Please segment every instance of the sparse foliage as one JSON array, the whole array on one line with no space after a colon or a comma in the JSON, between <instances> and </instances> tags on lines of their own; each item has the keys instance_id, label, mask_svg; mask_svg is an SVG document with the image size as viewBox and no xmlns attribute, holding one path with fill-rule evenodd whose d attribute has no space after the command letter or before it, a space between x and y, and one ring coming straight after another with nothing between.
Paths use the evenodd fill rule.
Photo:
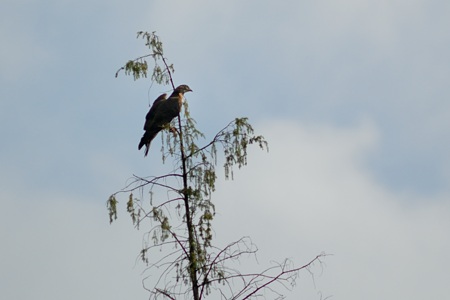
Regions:
<instances>
[{"instance_id":1,"label":"sparse foliage","mask_svg":"<svg viewBox=\"0 0 450 300\"><path fill-rule=\"evenodd\" d=\"M233 179L233 172L235 167L241 168L247 164L247 150L249 145L255 145L268 152L268 144L262 135L256 135L247 118L236 118L223 128L207 144L198 144L206 138L196 127L196 123L189 113L187 102L185 100L183 114L163 131L163 145L161 150L163 162L170 160L174 166L172 171L164 175L143 177L134 175L126 187L110 196L107 202L110 223L117 219L118 194L123 193L128 194L126 208L136 228L142 228L144 223L150 228L144 236L144 244L139 256L147 266L152 275L152 287L148 289L152 299L204 299L209 295L218 295L223 299L247 299L256 298L270 291L277 297L282 296L275 288L271 288L275 283L287 287L292 286L300 270L310 268L315 262L320 263L321 254L304 266L294 267L289 260L261 272L255 273L241 273L231 265L244 255L254 256L257 250L249 238L243 238L222 248L212 245L213 237L212 222L215 216L215 208L211 196L214 191L217 177L216 167L223 154L225 179ZM147 58L152 58L154 64L151 80L159 84L171 84L174 89L172 75L174 69L164 56L162 43L156 33L138 32L138 38L143 38L151 53L128 62L116 72L116 77L121 70L137 79L147 77L148 69Z\"/></svg>"},{"instance_id":2,"label":"sparse foliage","mask_svg":"<svg viewBox=\"0 0 450 300\"><path fill-rule=\"evenodd\" d=\"M173 64L167 66L164 56L162 43L159 37L153 32L149 33L147 32L139 31L137 34L137 38L141 38L145 40L145 45L150 49L150 54L145 55L129 61L117 71L115 76L118 77L120 71L124 70L126 75L132 75L135 80L142 78L147 78L148 72L148 63L146 59L150 57L154 59L154 65L151 77L151 80L159 84L167 85L171 83L173 84L171 74L174 70Z\"/></svg>"}]
</instances>

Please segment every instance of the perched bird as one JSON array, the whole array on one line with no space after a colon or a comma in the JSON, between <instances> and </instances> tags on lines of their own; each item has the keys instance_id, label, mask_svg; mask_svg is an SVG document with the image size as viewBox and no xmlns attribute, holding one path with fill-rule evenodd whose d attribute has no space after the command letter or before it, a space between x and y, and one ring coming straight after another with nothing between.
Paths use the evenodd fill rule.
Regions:
<instances>
[{"instance_id":1,"label":"perched bird","mask_svg":"<svg viewBox=\"0 0 450 300\"><path fill-rule=\"evenodd\" d=\"M181 110L182 103L183 97L186 92L193 91L186 85L179 85L173 92L167 100L166 95L168 94L163 94L156 99L153 104L146 116L146 120L143 128L145 132L139 144L138 148L139 150L145 145L146 147L145 152L145 156L147 156L150 146L151 141L155 138L158 133L163 129L165 125L171 122L173 118L177 117Z\"/></svg>"}]
</instances>

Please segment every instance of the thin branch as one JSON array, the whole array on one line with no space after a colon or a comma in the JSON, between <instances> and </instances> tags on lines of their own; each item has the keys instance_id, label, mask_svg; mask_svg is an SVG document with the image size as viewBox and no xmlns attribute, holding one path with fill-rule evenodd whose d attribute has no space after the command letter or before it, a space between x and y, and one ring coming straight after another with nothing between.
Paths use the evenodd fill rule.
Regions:
<instances>
[{"instance_id":1,"label":"thin branch","mask_svg":"<svg viewBox=\"0 0 450 300\"><path fill-rule=\"evenodd\" d=\"M326 255L323 254L319 254L321 255L318 255L308 263L300 267L285 271L284 269L276 276L264 284L258 287L252 292L245 296L242 300L249 299L249 298L260 290L266 287L271 284L282 276L289 273L298 272L298 271L309 267L316 261L320 261L321 256L322 257Z\"/></svg>"},{"instance_id":2,"label":"thin branch","mask_svg":"<svg viewBox=\"0 0 450 300\"><path fill-rule=\"evenodd\" d=\"M166 176L162 176L153 178L152 180L148 180L144 178L139 177L135 175L134 176L141 181L146 182L138 187L142 187L149 184L158 186L163 187L176 192L179 192L179 190L172 187L168 185L159 183L157 181L163 178L168 177ZM174 176L178 177L178 174L173 174L175 175L171 175L171 177ZM135 187L134 189L136 189Z\"/></svg>"},{"instance_id":3,"label":"thin branch","mask_svg":"<svg viewBox=\"0 0 450 300\"><path fill-rule=\"evenodd\" d=\"M184 253L185 253L186 257L189 257L189 255L184 245L180 241L175 233L169 228L170 229L164 229L168 231L177 242L180 246ZM159 222L161 223L162 221L159 216L156 216Z\"/></svg>"},{"instance_id":4,"label":"thin branch","mask_svg":"<svg viewBox=\"0 0 450 300\"><path fill-rule=\"evenodd\" d=\"M172 297L166 292L157 288L155 288L156 291L162 294L172 300L176 300L176 299Z\"/></svg>"},{"instance_id":5,"label":"thin branch","mask_svg":"<svg viewBox=\"0 0 450 300\"><path fill-rule=\"evenodd\" d=\"M134 62L135 62L144 58L152 56L153 58L157 55L161 55L158 53L154 53L150 54L144 55L133 60L130 60ZM121 70L125 70L125 66L124 66L120 68L116 71L115 76L117 78L119 73Z\"/></svg>"},{"instance_id":6,"label":"thin branch","mask_svg":"<svg viewBox=\"0 0 450 300\"><path fill-rule=\"evenodd\" d=\"M112 195L116 195L122 193L132 192L138 189L145 187L145 186L150 184L155 185L173 190L173 191L178 192L178 190L173 188L170 186L158 183L157 181L161 179L163 179L171 177L182 177L182 174L172 173L168 174L154 177L150 180L146 178L138 176L134 174L133 173L134 180L126 185L123 189L112 194ZM133 185L137 183L138 182L144 182L134 187L130 187Z\"/></svg>"},{"instance_id":7,"label":"thin branch","mask_svg":"<svg viewBox=\"0 0 450 300\"><path fill-rule=\"evenodd\" d=\"M187 158L193 157L196 154L202 151L203 151L214 144L215 143L219 141L218 139L229 126L235 122L234 120L232 121L218 132L211 141L211 142L204 146L198 149L186 157Z\"/></svg>"},{"instance_id":8,"label":"thin branch","mask_svg":"<svg viewBox=\"0 0 450 300\"><path fill-rule=\"evenodd\" d=\"M170 81L173 89L175 89L175 86L173 82L172 75L172 74L168 65L167 64L166 60L162 54L161 57L161 58L165 66L167 71L168 71Z\"/></svg>"},{"instance_id":9,"label":"thin branch","mask_svg":"<svg viewBox=\"0 0 450 300\"><path fill-rule=\"evenodd\" d=\"M179 198L174 198L164 202L159 205L154 207L155 208L157 209L163 207L161 206L166 206L168 204L172 202L178 201L182 201L184 199L181 197L177 197Z\"/></svg>"}]
</instances>

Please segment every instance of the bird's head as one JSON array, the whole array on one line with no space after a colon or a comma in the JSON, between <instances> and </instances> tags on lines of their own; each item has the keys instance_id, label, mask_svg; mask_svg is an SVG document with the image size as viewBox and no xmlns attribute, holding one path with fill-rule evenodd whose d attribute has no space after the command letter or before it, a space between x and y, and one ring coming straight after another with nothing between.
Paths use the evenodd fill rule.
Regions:
<instances>
[{"instance_id":1,"label":"bird's head","mask_svg":"<svg viewBox=\"0 0 450 300\"><path fill-rule=\"evenodd\" d=\"M192 91L188 85L183 84L183 85L178 86L174 91L174 92L183 94L187 92L192 92Z\"/></svg>"}]
</instances>

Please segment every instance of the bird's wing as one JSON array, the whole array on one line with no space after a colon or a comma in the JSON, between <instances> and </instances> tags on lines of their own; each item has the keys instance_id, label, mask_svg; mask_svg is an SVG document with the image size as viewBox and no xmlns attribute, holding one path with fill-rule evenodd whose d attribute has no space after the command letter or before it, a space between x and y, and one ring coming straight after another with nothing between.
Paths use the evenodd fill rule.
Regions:
<instances>
[{"instance_id":1,"label":"bird's wing","mask_svg":"<svg viewBox=\"0 0 450 300\"><path fill-rule=\"evenodd\" d=\"M155 113L154 123L158 125L159 126L163 126L166 124L171 122L173 118L175 118L180 113L182 100L182 95L178 94L172 94L166 101L162 102L161 103L158 108L156 115Z\"/></svg>"},{"instance_id":2,"label":"bird's wing","mask_svg":"<svg viewBox=\"0 0 450 300\"><path fill-rule=\"evenodd\" d=\"M147 130L150 126L151 128L151 124L154 120L157 113L157 111L162 102L167 99L166 98L167 94L162 94L153 102L152 106L146 116L146 119L143 130Z\"/></svg>"}]
</instances>

